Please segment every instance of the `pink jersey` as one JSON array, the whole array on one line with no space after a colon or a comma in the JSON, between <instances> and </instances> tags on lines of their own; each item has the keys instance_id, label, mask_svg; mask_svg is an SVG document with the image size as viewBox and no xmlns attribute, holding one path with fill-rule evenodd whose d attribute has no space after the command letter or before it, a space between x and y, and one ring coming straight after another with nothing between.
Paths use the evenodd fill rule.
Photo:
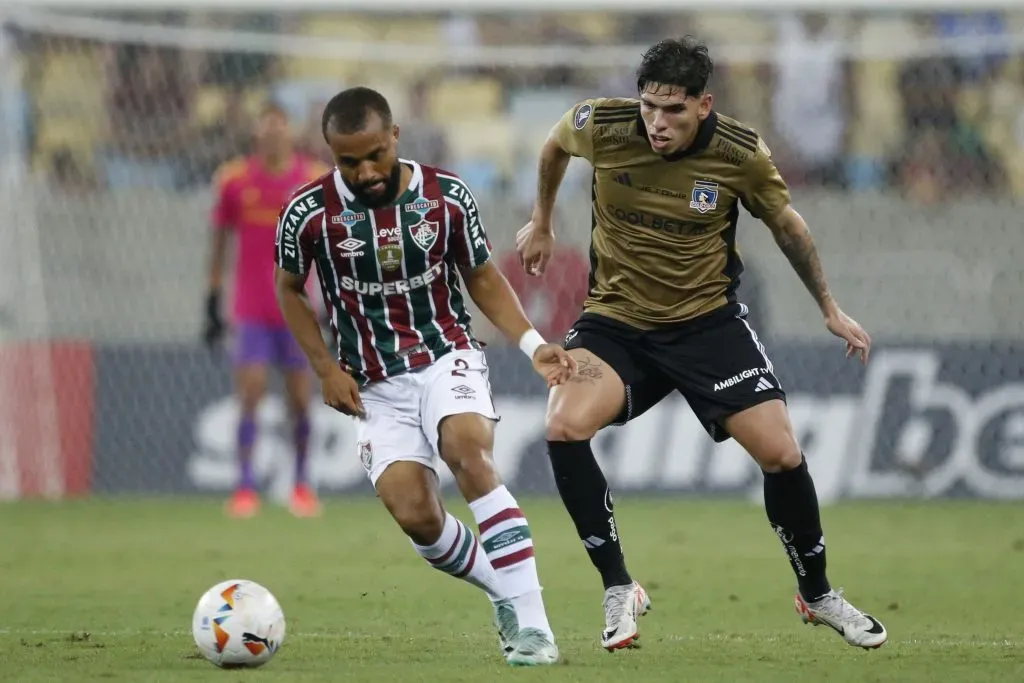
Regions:
<instances>
[{"instance_id":1,"label":"pink jersey","mask_svg":"<svg viewBox=\"0 0 1024 683\"><path fill-rule=\"evenodd\" d=\"M235 321L277 326L285 324L276 299L274 281L275 234L278 216L287 199L296 188L325 173L327 169L319 161L295 154L289 168L284 173L274 174L267 170L256 156L229 161L221 167L214 179L215 202L211 220L215 229L234 230L237 236L233 311Z\"/></svg>"}]
</instances>

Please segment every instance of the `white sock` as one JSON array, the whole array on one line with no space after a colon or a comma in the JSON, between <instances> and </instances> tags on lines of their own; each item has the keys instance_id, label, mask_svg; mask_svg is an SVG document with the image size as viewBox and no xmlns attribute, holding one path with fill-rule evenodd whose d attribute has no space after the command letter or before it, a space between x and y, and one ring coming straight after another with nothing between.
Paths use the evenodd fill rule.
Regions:
<instances>
[{"instance_id":1,"label":"white sock","mask_svg":"<svg viewBox=\"0 0 1024 683\"><path fill-rule=\"evenodd\" d=\"M477 539L469 528L457 518L446 512L445 524L440 538L433 545L423 546L413 543L416 552L435 568L450 575L464 580L484 590L493 601L503 598L500 580Z\"/></svg>"},{"instance_id":2,"label":"white sock","mask_svg":"<svg viewBox=\"0 0 1024 683\"><path fill-rule=\"evenodd\" d=\"M515 499L504 485L469 504L478 525L482 545L501 583L504 594L510 598L516 610L520 628L530 627L540 629L554 639L553 633L546 616L536 564L532 538L528 524Z\"/></svg>"}]
</instances>

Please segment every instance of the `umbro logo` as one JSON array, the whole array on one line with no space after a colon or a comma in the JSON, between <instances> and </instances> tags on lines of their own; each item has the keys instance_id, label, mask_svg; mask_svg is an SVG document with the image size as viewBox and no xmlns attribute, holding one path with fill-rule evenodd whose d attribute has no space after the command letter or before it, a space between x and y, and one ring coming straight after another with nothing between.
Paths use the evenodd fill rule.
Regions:
<instances>
[{"instance_id":1,"label":"umbro logo","mask_svg":"<svg viewBox=\"0 0 1024 683\"><path fill-rule=\"evenodd\" d=\"M474 389L465 385L459 385L451 389L455 399L469 399L474 398L476 393Z\"/></svg>"},{"instance_id":2,"label":"umbro logo","mask_svg":"<svg viewBox=\"0 0 1024 683\"><path fill-rule=\"evenodd\" d=\"M628 187L632 187L632 181L629 173L623 173L614 177L615 182Z\"/></svg>"},{"instance_id":3,"label":"umbro logo","mask_svg":"<svg viewBox=\"0 0 1024 683\"><path fill-rule=\"evenodd\" d=\"M776 388L764 377L760 377L755 388L755 392L760 392L768 390L772 390Z\"/></svg>"},{"instance_id":4,"label":"umbro logo","mask_svg":"<svg viewBox=\"0 0 1024 683\"><path fill-rule=\"evenodd\" d=\"M352 237L350 237L338 243L337 245L342 252L340 256L345 258L349 258L363 256L364 252L360 250L366 243L362 240Z\"/></svg>"}]
</instances>

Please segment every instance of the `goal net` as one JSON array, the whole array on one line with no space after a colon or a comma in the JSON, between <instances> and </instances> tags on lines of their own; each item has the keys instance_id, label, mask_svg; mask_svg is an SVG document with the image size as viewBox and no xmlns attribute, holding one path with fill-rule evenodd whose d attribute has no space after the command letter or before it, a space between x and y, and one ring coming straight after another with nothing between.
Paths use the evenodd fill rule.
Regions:
<instances>
[{"instance_id":1,"label":"goal net","mask_svg":"<svg viewBox=\"0 0 1024 683\"><path fill-rule=\"evenodd\" d=\"M716 67L712 85L716 108L757 129L767 142L817 240L836 299L873 335L877 347L867 369L848 361L765 228L744 214L738 240L747 266L740 293L786 387L795 426L824 497L960 494L1024 498L1024 278L1024 236L1019 205L1024 179L1024 11L812 14L674 9L647 13L288 13L195 11L69 14L25 6L0 17L0 196L4 208L0 268L0 497L223 491L233 485L235 420L229 352L210 352L199 343L210 236L211 176L221 163L249 149L253 116L270 99L288 109L298 148L329 161L319 133L320 108L340 88L365 83L388 96L402 130L400 154L458 172L474 188L499 262L544 334L554 340L567 332L586 293L590 226L590 168L574 160L557 207L558 254L550 272L542 279L524 278L514 256L514 235L530 216L538 148L555 120L581 98L635 94L634 68L644 47L663 37L692 33L708 42ZM616 490L758 496L758 471L732 441L714 447L677 395L632 424L603 431L594 444ZM496 456L505 477L521 491L552 492L544 450L544 391L527 362L477 315L474 325L488 347L500 423ZM367 492L349 420L321 406L313 412L312 475L323 492ZM286 411L276 385L260 411L256 464L261 483L278 494L287 489L291 470Z\"/></svg>"}]
</instances>

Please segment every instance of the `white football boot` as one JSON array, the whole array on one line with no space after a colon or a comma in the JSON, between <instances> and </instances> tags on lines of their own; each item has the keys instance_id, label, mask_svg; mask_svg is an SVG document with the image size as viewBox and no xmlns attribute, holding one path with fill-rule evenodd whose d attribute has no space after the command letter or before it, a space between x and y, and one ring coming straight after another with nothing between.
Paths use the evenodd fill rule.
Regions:
<instances>
[{"instance_id":1,"label":"white football boot","mask_svg":"<svg viewBox=\"0 0 1024 683\"><path fill-rule=\"evenodd\" d=\"M517 614L510 599L502 599L494 602L494 624L498 631L499 641L503 656L507 659L514 649L513 643L519 631Z\"/></svg>"},{"instance_id":2,"label":"white football boot","mask_svg":"<svg viewBox=\"0 0 1024 683\"><path fill-rule=\"evenodd\" d=\"M635 580L631 585L617 586L606 589L603 603L605 613L606 625L601 637L601 645L609 652L623 648L638 647L636 642L639 637L637 619L651 610L651 603L646 591Z\"/></svg>"},{"instance_id":3,"label":"white football boot","mask_svg":"<svg viewBox=\"0 0 1024 683\"><path fill-rule=\"evenodd\" d=\"M519 630L512 642L512 650L506 657L508 663L513 667L530 666L539 666L555 664L559 658L559 650L546 633L537 628L527 627Z\"/></svg>"},{"instance_id":4,"label":"white football boot","mask_svg":"<svg viewBox=\"0 0 1024 683\"><path fill-rule=\"evenodd\" d=\"M804 623L830 626L851 645L868 649L880 648L887 641L887 632L883 625L873 617L860 611L844 598L842 589L832 591L815 602L807 602L798 592L795 598L796 609Z\"/></svg>"}]
</instances>

